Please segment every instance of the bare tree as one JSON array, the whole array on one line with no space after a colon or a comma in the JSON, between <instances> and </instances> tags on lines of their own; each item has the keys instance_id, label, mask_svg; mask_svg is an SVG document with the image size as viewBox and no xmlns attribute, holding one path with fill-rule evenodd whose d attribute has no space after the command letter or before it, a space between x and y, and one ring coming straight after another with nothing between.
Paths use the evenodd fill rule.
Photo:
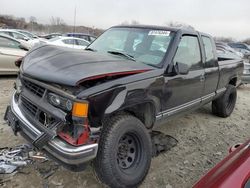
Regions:
<instances>
[{"instance_id":1,"label":"bare tree","mask_svg":"<svg viewBox=\"0 0 250 188\"><path fill-rule=\"evenodd\" d=\"M52 16L50 20L51 25L54 26L65 25L65 24L64 20L59 17L54 17Z\"/></svg>"},{"instance_id":2,"label":"bare tree","mask_svg":"<svg viewBox=\"0 0 250 188\"><path fill-rule=\"evenodd\" d=\"M129 22L128 21L124 21L119 25L129 25Z\"/></svg>"},{"instance_id":3,"label":"bare tree","mask_svg":"<svg viewBox=\"0 0 250 188\"><path fill-rule=\"evenodd\" d=\"M31 16L29 20L31 25L31 29L33 33L34 28L34 24L38 23L37 22L37 21L36 17L32 16Z\"/></svg>"},{"instance_id":4,"label":"bare tree","mask_svg":"<svg viewBox=\"0 0 250 188\"><path fill-rule=\"evenodd\" d=\"M37 21L36 17L32 16L30 16L29 21L31 23L37 23Z\"/></svg>"},{"instance_id":5,"label":"bare tree","mask_svg":"<svg viewBox=\"0 0 250 188\"><path fill-rule=\"evenodd\" d=\"M130 21L132 22L127 21L123 21L120 25L139 25L140 23L138 21L134 20Z\"/></svg>"},{"instance_id":6,"label":"bare tree","mask_svg":"<svg viewBox=\"0 0 250 188\"><path fill-rule=\"evenodd\" d=\"M139 21L133 20L131 21L131 25L139 25L140 24Z\"/></svg>"},{"instance_id":7,"label":"bare tree","mask_svg":"<svg viewBox=\"0 0 250 188\"><path fill-rule=\"evenodd\" d=\"M50 32L65 32L67 29L66 25L64 21L64 20L59 17L54 17L52 16L50 20L51 26L49 28Z\"/></svg>"},{"instance_id":8,"label":"bare tree","mask_svg":"<svg viewBox=\"0 0 250 188\"><path fill-rule=\"evenodd\" d=\"M194 27L190 25L185 23L177 22L169 21L171 22L166 22L164 25L171 27L181 28L192 29L190 30L195 30L195 28Z\"/></svg>"},{"instance_id":9,"label":"bare tree","mask_svg":"<svg viewBox=\"0 0 250 188\"><path fill-rule=\"evenodd\" d=\"M250 45L250 38L246 39L243 41L243 42L249 45Z\"/></svg>"}]
</instances>

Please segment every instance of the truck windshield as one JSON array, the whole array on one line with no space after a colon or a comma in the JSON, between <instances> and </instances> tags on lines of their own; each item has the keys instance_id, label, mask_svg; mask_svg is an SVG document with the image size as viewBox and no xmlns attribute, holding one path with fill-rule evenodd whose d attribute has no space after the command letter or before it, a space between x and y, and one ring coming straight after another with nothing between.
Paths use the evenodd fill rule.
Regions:
<instances>
[{"instance_id":1,"label":"truck windshield","mask_svg":"<svg viewBox=\"0 0 250 188\"><path fill-rule=\"evenodd\" d=\"M104 53L110 53L114 55L118 55L124 58L130 57L137 61L150 65L154 66L159 67L168 49L170 43L175 33L170 31L164 30L159 30L140 28L126 28L120 27L122 28L112 28L108 30L93 42L87 49L88 50L96 51Z\"/></svg>"}]
</instances>

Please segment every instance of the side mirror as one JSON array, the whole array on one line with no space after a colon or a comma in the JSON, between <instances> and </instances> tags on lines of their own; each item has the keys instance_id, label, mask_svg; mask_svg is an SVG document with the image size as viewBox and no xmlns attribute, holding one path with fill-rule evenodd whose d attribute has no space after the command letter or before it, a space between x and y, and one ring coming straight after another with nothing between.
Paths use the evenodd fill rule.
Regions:
<instances>
[{"instance_id":1,"label":"side mirror","mask_svg":"<svg viewBox=\"0 0 250 188\"><path fill-rule=\"evenodd\" d=\"M20 67L23 59L23 57L20 58L19 58L15 61L15 65L18 67Z\"/></svg>"},{"instance_id":2,"label":"side mirror","mask_svg":"<svg viewBox=\"0 0 250 188\"><path fill-rule=\"evenodd\" d=\"M174 66L174 71L176 74L180 74L183 75L188 74L189 70L189 66L188 65L184 63L176 62L176 64Z\"/></svg>"},{"instance_id":3,"label":"side mirror","mask_svg":"<svg viewBox=\"0 0 250 188\"><path fill-rule=\"evenodd\" d=\"M21 49L27 51L29 50L28 47L27 47L22 44L20 44L19 47Z\"/></svg>"}]
</instances>

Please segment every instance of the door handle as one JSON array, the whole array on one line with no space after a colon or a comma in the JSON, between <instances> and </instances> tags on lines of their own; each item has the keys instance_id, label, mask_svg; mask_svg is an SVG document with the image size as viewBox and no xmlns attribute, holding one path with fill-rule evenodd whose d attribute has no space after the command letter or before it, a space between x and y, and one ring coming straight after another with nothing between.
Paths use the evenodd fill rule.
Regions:
<instances>
[{"instance_id":1,"label":"door handle","mask_svg":"<svg viewBox=\"0 0 250 188\"><path fill-rule=\"evenodd\" d=\"M206 76L202 75L200 77L200 82L204 82L205 81L205 77Z\"/></svg>"}]
</instances>

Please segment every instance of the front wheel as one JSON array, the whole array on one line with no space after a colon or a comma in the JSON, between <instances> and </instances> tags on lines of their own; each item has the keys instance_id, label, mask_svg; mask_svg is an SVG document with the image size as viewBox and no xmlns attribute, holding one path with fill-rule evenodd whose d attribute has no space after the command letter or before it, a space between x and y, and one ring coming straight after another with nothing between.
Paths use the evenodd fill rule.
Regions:
<instances>
[{"instance_id":1,"label":"front wheel","mask_svg":"<svg viewBox=\"0 0 250 188\"><path fill-rule=\"evenodd\" d=\"M229 84L224 94L218 98L213 101L212 102L212 112L216 115L220 117L226 117L230 116L234 109L237 97L237 90L235 86Z\"/></svg>"},{"instance_id":2,"label":"front wheel","mask_svg":"<svg viewBox=\"0 0 250 188\"><path fill-rule=\"evenodd\" d=\"M99 147L97 156L94 162L94 167L97 175L100 180L107 185L111 187L137 187L144 179L148 172L150 166L152 153L152 145L150 136L147 131L147 130L141 121L133 116L126 114L115 116L108 121L103 127L101 136L99 142Z\"/></svg>"}]
</instances>

